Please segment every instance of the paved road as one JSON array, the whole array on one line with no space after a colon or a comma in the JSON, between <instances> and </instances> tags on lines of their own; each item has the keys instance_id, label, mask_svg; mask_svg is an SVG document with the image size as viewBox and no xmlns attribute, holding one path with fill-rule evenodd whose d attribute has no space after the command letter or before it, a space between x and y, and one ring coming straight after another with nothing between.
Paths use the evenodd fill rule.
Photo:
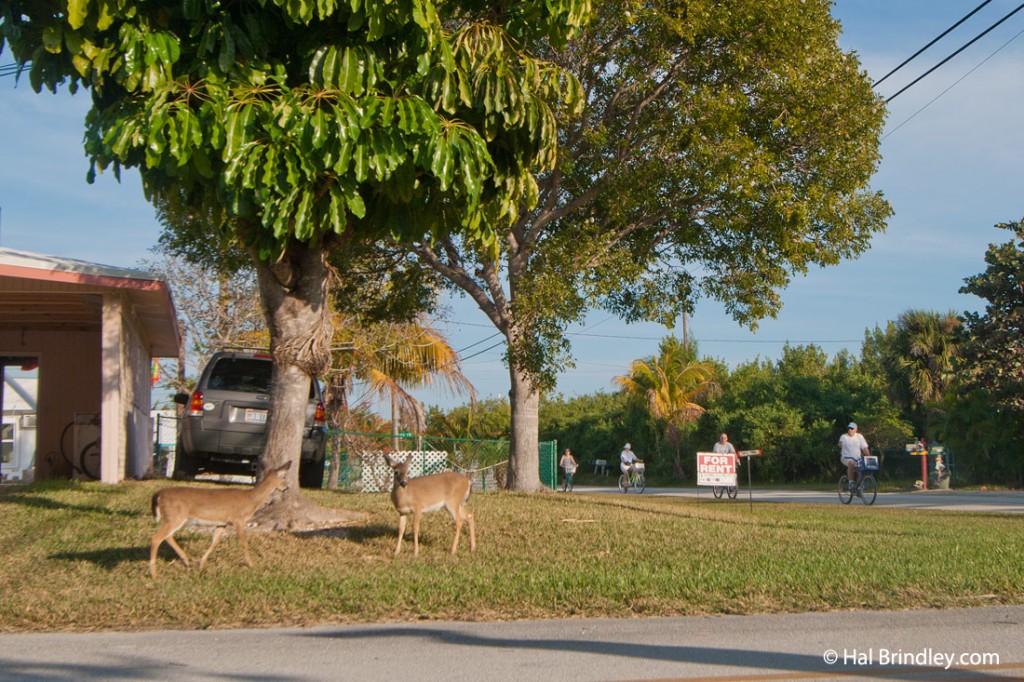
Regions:
<instances>
[{"instance_id":1,"label":"paved road","mask_svg":"<svg viewBox=\"0 0 1024 682\"><path fill-rule=\"evenodd\" d=\"M504 623L424 623L319 627L303 629L16 635L0 635L0 681L144 680L179 681L259 680L269 682L328 680L396 680L420 682L474 680L693 680L719 682L797 680L849 680L852 676L881 680L1024 680L1024 606L896 612L848 612L787 615L537 621Z\"/></svg>"},{"instance_id":2,"label":"paved road","mask_svg":"<svg viewBox=\"0 0 1024 682\"><path fill-rule=\"evenodd\" d=\"M900 508L979 512L993 512L1013 514L1024 514L1024 492L1017 491L984 492L976 491L937 490L902 493L879 493L875 505ZM754 487L749 496L755 502L795 502L809 504L839 504L837 493L832 491L776 490ZM748 492L742 485L736 501L714 500L710 488L654 488L648 488L644 495L657 495L691 497L706 501L710 504L735 504L748 501ZM573 492L603 493L621 495L617 488L602 486L576 486ZM851 504L857 505L862 504L859 500L854 500Z\"/></svg>"}]
</instances>

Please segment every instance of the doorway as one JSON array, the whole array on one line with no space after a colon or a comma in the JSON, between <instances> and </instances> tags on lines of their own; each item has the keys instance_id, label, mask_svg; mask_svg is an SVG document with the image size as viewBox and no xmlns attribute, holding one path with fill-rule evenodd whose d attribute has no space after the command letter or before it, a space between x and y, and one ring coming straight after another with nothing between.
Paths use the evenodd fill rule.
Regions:
<instances>
[{"instance_id":1,"label":"doorway","mask_svg":"<svg viewBox=\"0 0 1024 682\"><path fill-rule=\"evenodd\" d=\"M0 480L27 483L34 481L37 442L38 384L38 358L27 356L0 356L0 417Z\"/></svg>"}]
</instances>

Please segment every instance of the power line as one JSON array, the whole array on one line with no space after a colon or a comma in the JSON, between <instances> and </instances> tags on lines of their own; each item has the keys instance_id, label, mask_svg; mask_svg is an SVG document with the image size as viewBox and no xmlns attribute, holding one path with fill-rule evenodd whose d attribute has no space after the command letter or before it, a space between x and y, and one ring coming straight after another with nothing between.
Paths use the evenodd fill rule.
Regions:
<instances>
[{"instance_id":1,"label":"power line","mask_svg":"<svg viewBox=\"0 0 1024 682\"><path fill-rule=\"evenodd\" d=\"M473 358L488 352L505 344L505 339L497 343L473 354L460 359L460 362L465 362L465 361Z\"/></svg>"},{"instance_id":2,"label":"power line","mask_svg":"<svg viewBox=\"0 0 1024 682\"><path fill-rule=\"evenodd\" d=\"M1022 9L1024 9L1024 2L994 24L965 44L913 81L886 99L886 103L890 102L911 87L946 63L1000 25Z\"/></svg>"},{"instance_id":3,"label":"power line","mask_svg":"<svg viewBox=\"0 0 1024 682\"><path fill-rule=\"evenodd\" d=\"M884 140L897 131L909 122L973 73L1003 49L1018 38L1024 33L1024 29L1022 29L973 68L906 119L897 126L885 134L880 140Z\"/></svg>"},{"instance_id":4,"label":"power line","mask_svg":"<svg viewBox=\"0 0 1024 682\"><path fill-rule=\"evenodd\" d=\"M493 338L501 334L501 332L496 332L488 336L483 339L462 348L455 352L459 355L464 352Z\"/></svg>"},{"instance_id":5,"label":"power line","mask_svg":"<svg viewBox=\"0 0 1024 682\"><path fill-rule=\"evenodd\" d=\"M986 0L947 29L942 33L912 55L897 66L884 76L875 82L872 87L877 86L899 70L963 23L986 5L992 0Z\"/></svg>"},{"instance_id":6,"label":"power line","mask_svg":"<svg viewBox=\"0 0 1024 682\"><path fill-rule=\"evenodd\" d=\"M0 65L0 77L13 75L17 74L22 67L22 65L12 63L10 64ZM23 66L27 67L27 63Z\"/></svg>"}]
</instances>

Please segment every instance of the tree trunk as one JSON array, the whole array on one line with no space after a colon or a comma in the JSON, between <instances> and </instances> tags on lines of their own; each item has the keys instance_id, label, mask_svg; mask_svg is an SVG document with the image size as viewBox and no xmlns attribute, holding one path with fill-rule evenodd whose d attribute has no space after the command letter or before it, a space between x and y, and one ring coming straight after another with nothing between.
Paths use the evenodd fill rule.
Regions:
<instances>
[{"instance_id":1,"label":"tree trunk","mask_svg":"<svg viewBox=\"0 0 1024 682\"><path fill-rule=\"evenodd\" d=\"M683 480L684 475L681 457L681 434L677 427L670 423L666 429L666 438L673 447L673 472L677 479Z\"/></svg>"},{"instance_id":2,"label":"tree trunk","mask_svg":"<svg viewBox=\"0 0 1024 682\"><path fill-rule=\"evenodd\" d=\"M532 380L526 374L510 367L511 384L510 397L511 419L511 438L508 471L505 486L510 490L537 492L544 489L539 478L539 414L540 392Z\"/></svg>"},{"instance_id":3,"label":"tree trunk","mask_svg":"<svg viewBox=\"0 0 1024 682\"><path fill-rule=\"evenodd\" d=\"M277 263L269 264L255 260L262 303L270 331L273 368L266 449L261 458L258 479L262 480L266 473L290 461L292 465L288 472L288 489L254 516L258 524L287 529L353 522L366 516L342 510L324 509L310 503L301 495L298 481L299 465L311 376L321 376L330 366L330 326L327 290L328 278L326 252L323 248L292 244L287 248Z\"/></svg>"}]
</instances>

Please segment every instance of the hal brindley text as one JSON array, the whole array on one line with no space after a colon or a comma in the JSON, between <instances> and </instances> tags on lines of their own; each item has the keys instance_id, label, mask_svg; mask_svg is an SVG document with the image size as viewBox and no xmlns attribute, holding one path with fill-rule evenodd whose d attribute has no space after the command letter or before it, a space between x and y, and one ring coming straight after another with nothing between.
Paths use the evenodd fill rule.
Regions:
<instances>
[{"instance_id":1,"label":"hal brindley text","mask_svg":"<svg viewBox=\"0 0 1024 682\"><path fill-rule=\"evenodd\" d=\"M895 665L940 667L947 670L954 666L998 665L1000 661L999 653L954 653L938 651L929 647L918 651L891 650L886 648L852 649L844 649L839 660L842 664L859 666L870 665L890 666Z\"/></svg>"}]
</instances>

